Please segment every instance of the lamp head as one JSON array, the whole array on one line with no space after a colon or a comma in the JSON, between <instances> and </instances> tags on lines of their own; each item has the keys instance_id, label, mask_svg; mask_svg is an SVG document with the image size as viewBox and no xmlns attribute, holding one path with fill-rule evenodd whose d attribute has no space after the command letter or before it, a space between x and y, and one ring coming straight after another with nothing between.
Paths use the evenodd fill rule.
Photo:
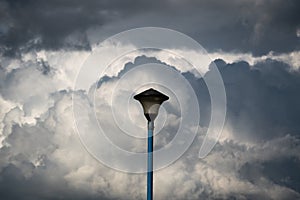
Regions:
<instances>
[{"instance_id":1,"label":"lamp head","mask_svg":"<svg viewBox=\"0 0 300 200\"><path fill-rule=\"evenodd\" d=\"M144 112L144 114L148 121L155 121L153 120L157 117L160 105L165 101L169 99L169 97L157 91L152 88L149 89L134 96L134 99L138 100L142 105Z\"/></svg>"}]
</instances>

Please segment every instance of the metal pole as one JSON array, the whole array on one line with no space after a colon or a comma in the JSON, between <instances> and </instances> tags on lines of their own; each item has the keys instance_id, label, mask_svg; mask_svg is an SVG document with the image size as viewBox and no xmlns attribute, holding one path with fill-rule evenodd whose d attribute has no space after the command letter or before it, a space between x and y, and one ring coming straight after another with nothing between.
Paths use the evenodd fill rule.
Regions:
<instances>
[{"instance_id":1,"label":"metal pole","mask_svg":"<svg viewBox=\"0 0 300 200\"><path fill-rule=\"evenodd\" d=\"M147 200L152 200L153 198L153 135L154 125L154 121L148 121L148 156L147 165L148 169L147 174Z\"/></svg>"}]
</instances>

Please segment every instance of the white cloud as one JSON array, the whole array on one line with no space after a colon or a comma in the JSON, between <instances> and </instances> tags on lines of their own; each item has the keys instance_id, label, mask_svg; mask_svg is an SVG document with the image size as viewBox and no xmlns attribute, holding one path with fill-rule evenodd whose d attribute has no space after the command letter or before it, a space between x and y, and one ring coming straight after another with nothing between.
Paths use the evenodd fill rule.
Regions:
<instances>
[{"instance_id":1,"label":"white cloud","mask_svg":"<svg viewBox=\"0 0 300 200\"><path fill-rule=\"evenodd\" d=\"M2 75L1 87L0 110L2 146L0 150L0 173L4 173L6 169L14 166L21 170L23 176L28 180L33 180L38 177L44 179L44 185L62 183L60 190L80 191L98 197L125 199L144 199L146 191L146 174L128 174L116 171L105 166L94 159L83 147L75 130L72 109L72 94L79 95L79 93L71 91L76 75L83 61L88 54L84 52L39 52L29 55L21 61L5 61L7 64ZM223 139L209 155L208 157L202 160L198 160L198 152L203 135L199 137L188 152L176 162L168 167L156 172L154 176L155 199L172 199L225 198L232 196L241 199L251 197L258 199L280 199L286 197L299 198L299 194L286 186L274 182L257 169L257 173L262 177L254 182L246 177L241 177L240 171L247 163L263 165L266 161L295 157L299 160L299 141L294 137L289 135L259 144L242 144L232 138L232 134L228 133L231 137ZM182 66L182 62L177 60L173 56L168 57L158 52L156 56L169 64ZM114 79L100 86L101 94L109 94L114 86ZM39 71L41 58L51 65L50 74L46 75ZM116 75L121 69L121 63L129 60L133 61L136 54L123 60L118 67L108 73ZM178 126L176 122L178 117L173 114L171 122L167 124L170 128ZM135 149L145 148L142 143L132 143ZM109 99L105 99L103 109L108 109ZM181 71L189 71L189 68L182 67ZM163 145L167 140L161 140L159 144ZM110 126L114 122L108 121L106 125ZM197 56L193 51L190 56ZM131 117L141 117L136 114ZM235 59L233 56L226 59ZM142 73L137 75L142 78ZM64 181L67 186L63 185Z\"/></svg>"},{"instance_id":2,"label":"white cloud","mask_svg":"<svg viewBox=\"0 0 300 200\"><path fill-rule=\"evenodd\" d=\"M249 53L229 53L221 51L217 52L209 53L209 55L213 60L218 59L222 59L226 62L229 63L233 63L239 61L245 61L249 63L251 65L253 65L259 62L263 61L267 59L271 59L283 62L293 67L294 71L300 68L300 51L295 51L288 53L275 54L271 52L266 55L255 57Z\"/></svg>"}]
</instances>

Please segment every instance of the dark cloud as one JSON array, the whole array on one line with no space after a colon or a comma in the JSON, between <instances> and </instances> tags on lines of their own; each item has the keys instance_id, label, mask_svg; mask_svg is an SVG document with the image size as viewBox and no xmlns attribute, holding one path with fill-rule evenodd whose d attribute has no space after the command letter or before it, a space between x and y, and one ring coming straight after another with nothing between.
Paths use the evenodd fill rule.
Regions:
<instances>
[{"instance_id":1,"label":"dark cloud","mask_svg":"<svg viewBox=\"0 0 300 200\"><path fill-rule=\"evenodd\" d=\"M300 176L298 170L300 166L300 162L297 158L291 157L282 158L268 161L253 163L246 163L241 167L239 171L240 175L243 179L249 180L254 183L257 183L262 176L268 179L277 184L285 186L294 190L300 193Z\"/></svg>"},{"instance_id":2,"label":"dark cloud","mask_svg":"<svg viewBox=\"0 0 300 200\"><path fill-rule=\"evenodd\" d=\"M227 51L250 52L256 55L266 54L271 51L281 53L299 50L299 38L296 31L300 29L300 16L298 10L300 3L296 0L290 0L286 1L278 0L270 2L266 1L207 1L160 1L156 2L131 0L127 1L99 1L95 0L81 1L71 1L67 0L61 1L33 1L29 0L23 1L9 1L1 0L0 5L1 12L0 39L1 50L8 55L14 55L21 50L33 48L42 48L53 49L66 48L89 49L90 45L86 31L94 27L111 26L103 34L107 36L129 28L148 26L159 26L178 30L194 38L210 51L220 50Z\"/></svg>"},{"instance_id":3,"label":"dark cloud","mask_svg":"<svg viewBox=\"0 0 300 200\"><path fill-rule=\"evenodd\" d=\"M198 39L207 49L212 50L222 49L224 51L237 51L250 52L256 55L266 54L271 51L278 52L278 53L299 50L299 38L296 33L300 25L300 13L297 11L300 6L299 1L292 0L284 1L277 0L275 1L230 1L230 4L226 1L215 1L199 2L195 7L195 14L198 10L198 15L194 16L196 20L191 20L194 28L192 29L187 28L184 30L190 30L192 36Z\"/></svg>"},{"instance_id":4,"label":"dark cloud","mask_svg":"<svg viewBox=\"0 0 300 200\"><path fill-rule=\"evenodd\" d=\"M294 70L288 65L282 62L269 59L256 63L254 66L250 66L247 62L243 61L229 64L224 61L219 59L214 61L219 69L224 82L227 99L227 113L226 126L231 127L235 137L245 141L251 140L254 141L265 141L272 138L281 137L287 134L296 135L300 135L300 126L299 122L300 114L300 109L298 105L300 101L300 94L298 91L300 87L300 70ZM208 127L210 121L211 105L209 92L204 79L195 77L193 73L189 72L181 73L194 89L197 96L199 105L201 118L200 125ZM103 82L109 81L112 79L120 78L123 74L135 67L147 63L159 63L177 69L153 57L139 56L134 61L126 64L116 77L104 77L98 83L99 88ZM211 75L210 70L205 75L208 80Z\"/></svg>"},{"instance_id":5,"label":"dark cloud","mask_svg":"<svg viewBox=\"0 0 300 200\"><path fill-rule=\"evenodd\" d=\"M297 106L300 98L297 92L300 78L299 71L292 71L290 66L274 60L266 60L251 66L246 62L238 62L229 64L222 60L215 60L223 78L227 94L228 105L227 122L225 129L230 125L234 137L218 143L208 157L200 161L197 157L203 136L199 134L199 138L179 160L165 169L157 171L155 178L155 189L158 199L258 199L294 199L299 198L299 177L297 171L299 167L299 126L297 122L299 110ZM36 60L37 68L31 60L27 67L22 67L9 71L3 68L2 79L1 101L19 102L8 110L1 110L4 137L0 151L0 194L3 199L139 199L145 197L144 183L146 183L145 176L121 173L105 167L95 161L84 149L73 129L72 106L72 91L60 91L47 87L55 82L48 77L60 76L55 70L48 72L49 64ZM207 126L210 118L210 101L207 88L202 78L198 78L188 71L181 74L190 82L198 97L201 114L201 126ZM114 81L136 66L147 63L164 63L154 57L139 56L132 62L125 64L123 69L114 77L107 76L98 83L99 88L106 85L108 90L110 81ZM31 123L23 122L26 118L33 116L35 120ZM33 85L40 85L40 90L32 91ZM251 146L244 145L251 140L255 142ZM47 101L37 96L47 96ZM210 77L210 71L204 75ZM33 110L41 110L37 114ZM173 138L168 134L163 136ZM47 108L41 107L38 102ZM23 105L20 109L17 104Z\"/></svg>"},{"instance_id":6,"label":"dark cloud","mask_svg":"<svg viewBox=\"0 0 300 200\"><path fill-rule=\"evenodd\" d=\"M295 71L288 65L282 62L267 59L252 66L244 61L228 64L221 60L216 60L215 62L219 69L224 82L227 99L227 116L225 127L230 127L236 138L246 141L265 141L270 139L288 134L295 135L299 135L300 131L300 123L299 125L300 111L299 105L300 99L299 89L300 87L300 74L299 70ZM201 113L202 125L207 126L210 119L210 97L203 79L197 79L190 73L185 73L185 77L188 79L195 90L198 97ZM205 76L209 79L210 71Z\"/></svg>"},{"instance_id":7,"label":"dark cloud","mask_svg":"<svg viewBox=\"0 0 300 200\"><path fill-rule=\"evenodd\" d=\"M300 132L300 123L299 125L300 111L299 105L300 99L299 89L300 87L300 70L294 70L288 65L282 62L268 59L251 66L244 61L228 64L222 60L216 60L215 63L218 67L224 82L227 99L227 117L225 126L230 127L237 138L244 141L253 141L258 142L266 141L270 139L283 136L287 134L299 136ZM183 75L189 82L196 92L200 109L200 114L201 118L200 125L208 127L210 120L211 105L209 93L206 84L202 78L197 78L190 72L183 73ZM132 63L126 64L124 69L120 73L121 75L135 66L148 62L166 64L153 58L143 57L137 57L133 65ZM209 79L210 71L204 75Z\"/></svg>"},{"instance_id":8,"label":"dark cloud","mask_svg":"<svg viewBox=\"0 0 300 200\"><path fill-rule=\"evenodd\" d=\"M299 157L300 111L300 71L293 69L283 62L267 59L252 65L244 61L228 63L222 60L215 61L223 78L227 96L227 115L225 129L233 135L219 142L207 158L200 160L196 157L203 138L199 137L184 156L164 170L156 171L156 195L164 199L295 199L300 197ZM261 55L272 51L279 53L299 50L299 38L296 34L300 27L299 0L229 1L173 1L167 0L158 2L133 0L128 1L68 0L39 1L27 0L0 0L0 51L6 55L14 56L21 52L39 49L55 50L73 48L87 50L91 47L87 31L96 26L107 36L122 30L144 26L162 26L180 31L194 38L210 51L218 50L240 52L250 52L255 55ZM29 58L29 60L12 60L8 68L2 59L0 71L0 119L1 138L0 157L0 199L141 199L144 195L145 176L121 173L105 167L97 162L86 152L73 129L72 94L79 95L70 91L68 74L64 75L70 68L57 61L61 68L52 68L51 62L38 58ZM205 82L190 72L184 72L183 75L195 90L199 103L201 118L200 125L205 128L209 125L211 111L210 98ZM98 83L99 88L106 83L116 80L136 66L147 63L165 63L155 58L140 56L131 63L127 63L116 77L103 77ZM174 135L163 135L164 138L172 139ZM211 71L204 76L211 77Z\"/></svg>"},{"instance_id":9,"label":"dark cloud","mask_svg":"<svg viewBox=\"0 0 300 200\"><path fill-rule=\"evenodd\" d=\"M287 64L269 59L251 66L245 62L241 62L230 64L226 64L221 61L216 61L222 75L226 89L228 117L228 122L234 129L237 137L243 138L245 135L249 140L249 136L258 140L266 140L284 134L300 134L300 128L299 120L300 113L298 103L300 100L300 96L298 91L300 87L300 71L291 71L291 69Z\"/></svg>"},{"instance_id":10,"label":"dark cloud","mask_svg":"<svg viewBox=\"0 0 300 200\"><path fill-rule=\"evenodd\" d=\"M10 164L3 169L0 174L1 177L0 182L0 194L2 199L7 200L13 200L17 199L32 200L51 199L56 200L61 199L76 200L85 199L90 200L103 199L103 200L107 199L105 196L89 194L84 191L76 190L69 187L67 183L63 178L59 176L58 171L52 181L50 181L47 176L53 176L53 174L47 174L47 169L43 169L43 167L34 167L31 163L27 162L23 162L21 166L18 167L12 164ZM29 167L32 171L30 178L24 176L23 170Z\"/></svg>"},{"instance_id":11,"label":"dark cloud","mask_svg":"<svg viewBox=\"0 0 300 200\"><path fill-rule=\"evenodd\" d=\"M116 1L118 2L92 0L84 1L72 1L68 0L60 1L33 1L29 0L21 1L16 0L8 1L0 1L1 11L0 42L2 50L9 54L13 54L21 48L29 49L32 48L44 48L49 49L70 48L89 49L89 45L85 31L89 28L95 26L100 26L113 20L138 12L138 8L150 9L150 5L144 1Z\"/></svg>"}]
</instances>

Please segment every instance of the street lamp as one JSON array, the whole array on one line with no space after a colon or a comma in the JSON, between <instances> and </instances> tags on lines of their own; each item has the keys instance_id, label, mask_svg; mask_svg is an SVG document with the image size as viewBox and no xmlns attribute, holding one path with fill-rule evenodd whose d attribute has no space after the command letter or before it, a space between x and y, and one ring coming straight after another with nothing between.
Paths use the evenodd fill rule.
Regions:
<instances>
[{"instance_id":1,"label":"street lamp","mask_svg":"<svg viewBox=\"0 0 300 200\"><path fill-rule=\"evenodd\" d=\"M153 198L153 139L154 121L158 114L160 105L165 101L169 99L169 97L157 91L152 88L149 89L141 93L134 96L134 99L138 100L142 105L144 113L145 116L148 122L148 151L147 170L147 200L152 200Z\"/></svg>"}]
</instances>

